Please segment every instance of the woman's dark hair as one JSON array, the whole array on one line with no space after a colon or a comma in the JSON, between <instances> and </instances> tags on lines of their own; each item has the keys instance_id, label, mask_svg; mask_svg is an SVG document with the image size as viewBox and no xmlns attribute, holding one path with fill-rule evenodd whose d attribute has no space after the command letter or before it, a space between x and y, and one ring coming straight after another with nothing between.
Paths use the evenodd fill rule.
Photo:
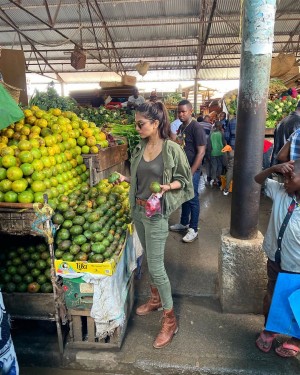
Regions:
<instances>
[{"instance_id":1,"label":"woman's dark hair","mask_svg":"<svg viewBox=\"0 0 300 375\"><path fill-rule=\"evenodd\" d=\"M154 103L150 102L144 103L138 106L136 110L138 112L144 117L150 120L151 121L158 120L159 122L158 130L161 138L164 139L168 139L170 136L171 132L170 127L169 116L166 108L163 103L158 101Z\"/></svg>"}]
</instances>

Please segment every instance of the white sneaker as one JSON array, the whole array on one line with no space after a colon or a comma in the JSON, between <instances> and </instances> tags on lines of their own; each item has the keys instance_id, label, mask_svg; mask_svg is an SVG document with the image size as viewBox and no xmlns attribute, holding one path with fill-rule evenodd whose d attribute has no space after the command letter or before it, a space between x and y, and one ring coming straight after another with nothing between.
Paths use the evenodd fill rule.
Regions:
<instances>
[{"instance_id":1,"label":"white sneaker","mask_svg":"<svg viewBox=\"0 0 300 375\"><path fill-rule=\"evenodd\" d=\"M225 196L229 195L229 191L226 189L223 190L223 195Z\"/></svg>"},{"instance_id":2,"label":"white sneaker","mask_svg":"<svg viewBox=\"0 0 300 375\"><path fill-rule=\"evenodd\" d=\"M183 225L179 223L177 224L171 225L170 228L171 231L183 231L188 229L189 227L189 225Z\"/></svg>"},{"instance_id":3,"label":"white sneaker","mask_svg":"<svg viewBox=\"0 0 300 375\"><path fill-rule=\"evenodd\" d=\"M189 228L187 234L182 238L183 242L189 243L194 241L198 236L198 232L196 232L193 228Z\"/></svg>"},{"instance_id":4,"label":"white sneaker","mask_svg":"<svg viewBox=\"0 0 300 375\"><path fill-rule=\"evenodd\" d=\"M210 186L213 187L214 185L214 180L211 180L210 182Z\"/></svg>"}]
</instances>

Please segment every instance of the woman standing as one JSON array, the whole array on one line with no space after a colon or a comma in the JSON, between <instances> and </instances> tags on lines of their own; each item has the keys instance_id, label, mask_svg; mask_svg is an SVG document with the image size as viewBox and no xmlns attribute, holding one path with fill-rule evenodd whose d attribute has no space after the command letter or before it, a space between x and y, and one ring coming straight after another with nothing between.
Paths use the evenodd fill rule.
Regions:
<instances>
[{"instance_id":1,"label":"woman standing","mask_svg":"<svg viewBox=\"0 0 300 375\"><path fill-rule=\"evenodd\" d=\"M137 146L131 157L131 178L120 175L120 181L126 181L131 183L129 196L133 220L138 235L146 255L151 282L151 296L148 302L138 307L136 311L137 315L145 315L162 307L163 311L162 327L153 344L154 348L161 348L169 344L178 330L178 327L174 313L170 282L165 269L164 260L165 245L168 234L168 219L171 213L180 207L182 203L194 197L191 170L185 154L179 145L169 139L170 135L170 125L167 110L161 102L153 103L149 102L141 105L137 108L135 116L136 128L141 138L141 142ZM162 196L161 201L162 213L147 218L145 210L147 200L151 195L150 186L153 181L159 182Z\"/></svg>"}]
</instances>

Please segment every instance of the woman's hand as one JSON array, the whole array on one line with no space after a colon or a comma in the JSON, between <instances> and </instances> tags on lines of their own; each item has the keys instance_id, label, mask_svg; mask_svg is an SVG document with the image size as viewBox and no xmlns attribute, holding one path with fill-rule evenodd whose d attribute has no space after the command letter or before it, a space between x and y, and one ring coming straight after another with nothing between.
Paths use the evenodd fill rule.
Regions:
<instances>
[{"instance_id":1,"label":"woman's hand","mask_svg":"<svg viewBox=\"0 0 300 375\"><path fill-rule=\"evenodd\" d=\"M128 182L129 184L130 182L130 178L121 174L118 172L119 176L119 177L115 182L114 184L118 184L124 181Z\"/></svg>"},{"instance_id":2,"label":"woman's hand","mask_svg":"<svg viewBox=\"0 0 300 375\"><path fill-rule=\"evenodd\" d=\"M160 185L161 189L161 192L159 194L163 195L164 193L170 191L171 189L170 185L168 184L166 185Z\"/></svg>"}]
</instances>

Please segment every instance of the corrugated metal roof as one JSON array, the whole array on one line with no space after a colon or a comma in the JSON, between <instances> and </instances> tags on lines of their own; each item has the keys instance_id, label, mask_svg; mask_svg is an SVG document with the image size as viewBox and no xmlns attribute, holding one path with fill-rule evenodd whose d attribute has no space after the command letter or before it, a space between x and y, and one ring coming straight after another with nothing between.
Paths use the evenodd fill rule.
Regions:
<instances>
[{"instance_id":1,"label":"corrugated metal roof","mask_svg":"<svg viewBox=\"0 0 300 375\"><path fill-rule=\"evenodd\" d=\"M23 48L29 71L47 74L60 74L65 77L68 72L73 73L74 81L78 78L82 79L83 72L76 71L70 64L70 57L75 46L82 47L87 57L85 72L132 71L140 60L149 61L150 67L147 76L164 77L164 70L171 76L170 70L174 70L174 76L194 79L197 63L200 68L199 75L205 79L229 77L228 79L237 78L241 46L240 33L241 0L218 0L214 9L214 0L207 1L205 9L203 0L102 0L95 1L57 0L48 1L49 7L39 0L22 0L21 2L4 0L0 4L0 44L1 48L18 49ZM275 55L283 50L295 52L300 59L298 37L300 30L300 1L281 0L276 13L275 33L273 50ZM41 58L37 63L33 48L48 61L48 66Z\"/></svg>"}]
</instances>

